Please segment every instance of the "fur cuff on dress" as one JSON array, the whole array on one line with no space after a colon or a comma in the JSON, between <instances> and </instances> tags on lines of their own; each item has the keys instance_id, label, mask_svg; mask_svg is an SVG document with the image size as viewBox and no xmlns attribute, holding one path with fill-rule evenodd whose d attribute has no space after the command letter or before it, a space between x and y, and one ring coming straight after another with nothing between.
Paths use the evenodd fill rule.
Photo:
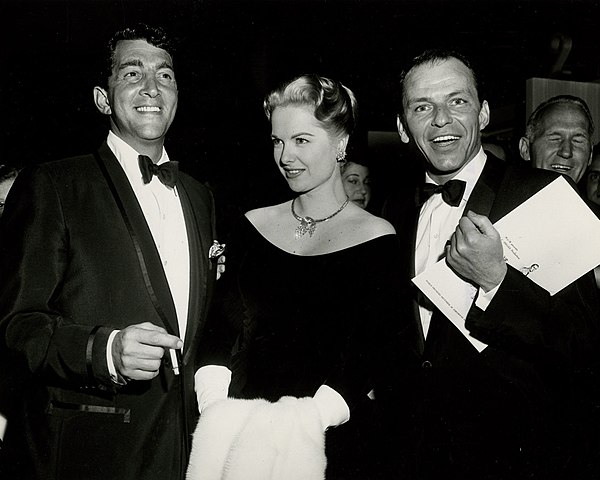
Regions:
<instances>
[{"instance_id":1,"label":"fur cuff on dress","mask_svg":"<svg viewBox=\"0 0 600 480\"><path fill-rule=\"evenodd\" d=\"M190 480L323 480L325 476L326 459L325 454L325 437L319 413L313 398L282 397L278 402L273 403L260 399L254 400L228 399L215 402L203 412L193 436L192 450L186 478Z\"/></svg>"}]
</instances>

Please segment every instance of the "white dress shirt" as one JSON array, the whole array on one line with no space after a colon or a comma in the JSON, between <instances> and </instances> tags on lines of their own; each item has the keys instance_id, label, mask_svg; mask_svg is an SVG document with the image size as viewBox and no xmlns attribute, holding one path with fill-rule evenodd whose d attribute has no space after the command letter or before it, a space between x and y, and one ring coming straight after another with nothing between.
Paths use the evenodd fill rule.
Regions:
<instances>
[{"instance_id":1,"label":"white dress shirt","mask_svg":"<svg viewBox=\"0 0 600 480\"><path fill-rule=\"evenodd\" d=\"M112 132L108 133L107 144L119 162L125 173L140 205L160 256L176 310L179 330L179 337L184 340L186 332L190 289L190 259L188 238L180 199L176 187L170 188L163 185L155 175L148 184L144 184L139 167L138 159L139 153ZM231 372L225 367L214 365L208 365L199 369L195 374L195 389L197 396L199 410L216 400L226 398L231 378ZM118 378L112 357L112 344L118 329L109 336L106 355L110 374L114 381L118 383ZM157 165L170 161L163 147L162 155Z\"/></svg>"},{"instance_id":2,"label":"white dress shirt","mask_svg":"<svg viewBox=\"0 0 600 480\"><path fill-rule=\"evenodd\" d=\"M183 342L185 336L189 297L190 273L189 248L183 212L176 187L170 188L162 184L155 175L147 185L143 183L138 161L139 153L110 130L106 142L123 169L138 201L152 235L161 259L176 310L180 337ZM120 383L112 357L112 345L118 330L114 330L109 337L106 354L109 372L113 381ZM170 161L164 148L158 164Z\"/></svg>"},{"instance_id":3,"label":"white dress shirt","mask_svg":"<svg viewBox=\"0 0 600 480\"><path fill-rule=\"evenodd\" d=\"M457 207L453 207L444 202L441 194L432 195L423 205L419 214L417 230L415 254L415 272L417 276L430 266L436 263L445 256L446 245L455 231L460 219L463 215L466 204L483 170L487 158L482 147L477 154L453 179L466 181L466 187L461 202ZM469 307L477 294L477 306L485 310L491 299L496 292L498 287L485 294L482 289L478 289L469 284L464 284L464 298ZM433 312L427 306L419 305L419 310L424 336L427 336ZM426 183L435 183L427 173L425 179Z\"/></svg>"},{"instance_id":4,"label":"white dress shirt","mask_svg":"<svg viewBox=\"0 0 600 480\"><path fill-rule=\"evenodd\" d=\"M107 143L122 167L131 185L145 217L161 259L163 267L171 292L177 315L180 339L184 340L187 323L190 279L190 262L188 238L181 203L176 187L170 188L162 184L155 175L147 185L143 183L138 161L139 153L112 132L109 132ZM170 161L163 147L162 155L157 165Z\"/></svg>"}]
</instances>

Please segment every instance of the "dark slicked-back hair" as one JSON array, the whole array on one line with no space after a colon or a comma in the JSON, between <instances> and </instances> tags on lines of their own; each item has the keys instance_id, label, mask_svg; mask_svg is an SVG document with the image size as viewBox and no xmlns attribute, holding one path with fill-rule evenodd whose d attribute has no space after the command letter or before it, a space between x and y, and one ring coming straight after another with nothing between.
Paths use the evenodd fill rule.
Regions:
<instances>
[{"instance_id":1,"label":"dark slicked-back hair","mask_svg":"<svg viewBox=\"0 0 600 480\"><path fill-rule=\"evenodd\" d=\"M431 65L443 62L454 58L464 64L471 73L476 91L479 99L480 103L483 99L481 94L479 81L475 69L471 60L461 53L453 50L437 49L429 49L412 59L412 60L402 72L400 76L400 97L397 102L398 104L398 111L404 115L405 85L406 77L410 74L412 70L419 66L427 64Z\"/></svg>"},{"instance_id":2,"label":"dark slicked-back hair","mask_svg":"<svg viewBox=\"0 0 600 480\"><path fill-rule=\"evenodd\" d=\"M119 41L128 40L144 40L151 45L164 50L173 58L175 49L175 43L161 27L155 27L147 25L142 22L132 27L121 30L115 33L106 45L105 61L101 75L101 84L105 89L108 85L108 79L111 77L114 65L114 56L117 45Z\"/></svg>"},{"instance_id":3,"label":"dark slicked-back hair","mask_svg":"<svg viewBox=\"0 0 600 480\"><path fill-rule=\"evenodd\" d=\"M528 119L526 127L526 136L529 141L533 142L539 133L539 128L542 120L545 114L550 111L551 107L558 105L572 105L580 109L585 115L588 121L588 133L590 137L590 143L594 132L594 124L592 115L586 102L579 97L568 95L557 95L541 103L533 112Z\"/></svg>"},{"instance_id":4,"label":"dark slicked-back hair","mask_svg":"<svg viewBox=\"0 0 600 480\"><path fill-rule=\"evenodd\" d=\"M264 108L266 116L270 121L273 110L277 107L292 105L308 106L314 108L314 117L320 121L328 132L335 134L351 134L356 124L357 118L357 102L352 91L339 82L331 79L314 74L308 74L295 78L268 94L264 102Z\"/></svg>"}]
</instances>

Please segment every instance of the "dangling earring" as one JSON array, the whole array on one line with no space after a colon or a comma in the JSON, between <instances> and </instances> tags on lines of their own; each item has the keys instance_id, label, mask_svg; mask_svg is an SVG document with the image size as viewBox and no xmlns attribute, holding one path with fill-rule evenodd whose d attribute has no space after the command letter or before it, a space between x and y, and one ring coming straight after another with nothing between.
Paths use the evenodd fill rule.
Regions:
<instances>
[{"instance_id":1,"label":"dangling earring","mask_svg":"<svg viewBox=\"0 0 600 480\"><path fill-rule=\"evenodd\" d=\"M345 163L346 161L346 154L345 150L339 149L337 152L336 157L336 161L339 163Z\"/></svg>"}]
</instances>

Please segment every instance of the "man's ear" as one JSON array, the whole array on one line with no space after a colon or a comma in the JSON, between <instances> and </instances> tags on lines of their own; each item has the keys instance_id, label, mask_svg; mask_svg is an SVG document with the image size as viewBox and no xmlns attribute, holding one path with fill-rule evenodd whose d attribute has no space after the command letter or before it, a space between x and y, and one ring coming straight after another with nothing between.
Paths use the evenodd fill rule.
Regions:
<instances>
[{"instance_id":1,"label":"man's ear","mask_svg":"<svg viewBox=\"0 0 600 480\"><path fill-rule=\"evenodd\" d=\"M397 117L397 129L400 136L401 141L404 143L409 143L410 139L402 121L400 114L398 114Z\"/></svg>"},{"instance_id":2,"label":"man's ear","mask_svg":"<svg viewBox=\"0 0 600 480\"><path fill-rule=\"evenodd\" d=\"M484 129L489 123L490 117L490 112L488 103L485 99L482 103L481 108L479 114L479 129L480 131Z\"/></svg>"},{"instance_id":3,"label":"man's ear","mask_svg":"<svg viewBox=\"0 0 600 480\"><path fill-rule=\"evenodd\" d=\"M94 102L96 106L101 113L109 116L112 112L106 90L100 87L96 86L93 91L94 98Z\"/></svg>"},{"instance_id":4,"label":"man's ear","mask_svg":"<svg viewBox=\"0 0 600 480\"><path fill-rule=\"evenodd\" d=\"M530 146L529 141L527 137L521 137L519 141L519 150L521 158L526 161L530 161L531 160L530 155Z\"/></svg>"}]
</instances>

